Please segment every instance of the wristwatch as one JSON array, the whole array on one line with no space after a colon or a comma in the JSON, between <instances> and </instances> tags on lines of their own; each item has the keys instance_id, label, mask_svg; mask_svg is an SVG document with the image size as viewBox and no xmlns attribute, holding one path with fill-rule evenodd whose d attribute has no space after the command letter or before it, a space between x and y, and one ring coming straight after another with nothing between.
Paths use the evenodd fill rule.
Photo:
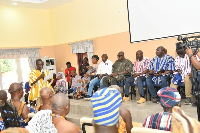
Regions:
<instances>
[{"instance_id":1,"label":"wristwatch","mask_svg":"<svg viewBox=\"0 0 200 133\"><path fill-rule=\"evenodd\" d=\"M191 55L188 55L189 59L193 56L193 54L189 54Z\"/></svg>"}]
</instances>

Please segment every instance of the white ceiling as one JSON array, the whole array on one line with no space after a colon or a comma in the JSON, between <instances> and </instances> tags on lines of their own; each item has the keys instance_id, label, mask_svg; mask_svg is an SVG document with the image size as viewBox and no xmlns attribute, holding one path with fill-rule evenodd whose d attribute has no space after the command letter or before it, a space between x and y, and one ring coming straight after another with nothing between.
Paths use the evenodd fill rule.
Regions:
<instances>
[{"instance_id":1,"label":"white ceiling","mask_svg":"<svg viewBox=\"0 0 200 133\"><path fill-rule=\"evenodd\" d=\"M8 6L19 7L36 8L41 9L50 9L64 4L68 3L72 1L75 1L73 0L49 0L43 3L35 3L21 2L9 0L0 0L0 5L4 5ZM17 4L18 5L13 5L13 2L16 2Z\"/></svg>"}]
</instances>

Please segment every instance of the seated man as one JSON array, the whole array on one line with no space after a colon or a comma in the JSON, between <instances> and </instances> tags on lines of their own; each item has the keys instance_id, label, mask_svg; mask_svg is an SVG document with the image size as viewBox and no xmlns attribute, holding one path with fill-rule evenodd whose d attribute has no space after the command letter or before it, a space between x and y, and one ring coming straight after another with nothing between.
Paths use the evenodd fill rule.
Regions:
<instances>
[{"instance_id":1,"label":"seated man","mask_svg":"<svg viewBox=\"0 0 200 133\"><path fill-rule=\"evenodd\" d=\"M146 81L146 76L145 78L147 71L148 73L148 68L150 60L149 58L145 57L143 59L143 52L140 50L139 49L136 53L136 60L133 67L133 76L130 77L126 79L125 84L125 96L123 97L123 101L127 101L131 100L129 98L129 88L131 85L131 84L135 82L138 88L140 94L140 98L141 97L139 101L137 101L138 104L143 103L146 101L144 92L143 87L143 81Z\"/></svg>"},{"instance_id":2,"label":"seated man","mask_svg":"<svg viewBox=\"0 0 200 133\"><path fill-rule=\"evenodd\" d=\"M175 106L181 106L180 99L181 101L181 97L179 93L176 89L168 87L167 87L160 89L157 94L160 98L161 105L163 108L164 112L157 113L149 116L146 119L143 125L143 127L148 128L163 130L170 131L172 130L171 126L172 114L172 108Z\"/></svg>"},{"instance_id":3,"label":"seated man","mask_svg":"<svg viewBox=\"0 0 200 133\"><path fill-rule=\"evenodd\" d=\"M113 63L109 60L108 61L108 57L107 54L103 54L102 57L102 62L98 65L97 76L99 76L90 81L88 92L88 95L87 93L86 99L91 97L92 95L93 87L94 89L95 85L99 84L100 82L100 89L104 88L103 87L103 85L102 81L104 77L111 74L112 72L112 67Z\"/></svg>"},{"instance_id":4,"label":"seated man","mask_svg":"<svg viewBox=\"0 0 200 133\"><path fill-rule=\"evenodd\" d=\"M7 100L7 94L5 90L0 90L0 110L1 112L1 107L5 105L5 103ZM1 115L0 117L0 131L4 130L5 128L4 127L4 123Z\"/></svg>"},{"instance_id":5,"label":"seated man","mask_svg":"<svg viewBox=\"0 0 200 133\"><path fill-rule=\"evenodd\" d=\"M23 96L23 89L22 84L18 83L12 83L9 88L8 92L10 93L11 97L11 98L9 102L17 109L18 113L18 114L20 118L21 125L22 127L26 125L26 124L29 120L28 115L30 113L29 109L25 103L26 102L21 102L20 100Z\"/></svg>"},{"instance_id":6,"label":"seated man","mask_svg":"<svg viewBox=\"0 0 200 133\"><path fill-rule=\"evenodd\" d=\"M170 56L165 54L165 48L162 46L161 46L156 49L156 54L157 56L153 58L150 62L149 67L149 76L146 80L147 88L149 89L152 99L153 97L152 102L157 103L156 94L156 92L153 85L158 84L162 87L161 88L169 86L167 84L168 79L169 80L170 77L169 76L175 69L174 59Z\"/></svg>"},{"instance_id":7,"label":"seated man","mask_svg":"<svg viewBox=\"0 0 200 133\"><path fill-rule=\"evenodd\" d=\"M93 106L94 116L93 125L95 129L95 133L118 133L118 129L119 123L120 113L119 108L121 104L122 100L121 94L120 93L117 89L113 88L104 88L100 90L95 92L93 95L91 99L92 105Z\"/></svg>"},{"instance_id":8,"label":"seated man","mask_svg":"<svg viewBox=\"0 0 200 133\"><path fill-rule=\"evenodd\" d=\"M43 88L40 92L40 95L43 102L43 105L37 107L36 112L36 113L41 110L51 110L51 99L54 94L54 91L53 93L52 89L45 87L47 88Z\"/></svg>"},{"instance_id":9,"label":"seated man","mask_svg":"<svg viewBox=\"0 0 200 133\"><path fill-rule=\"evenodd\" d=\"M107 77L103 78L103 87L109 87L111 85L117 85L117 83L122 82L125 78L124 74L131 74L132 70L132 62L124 57L124 52L119 52L117 56L118 58L118 60L116 60L112 67L112 74L109 76L105 76Z\"/></svg>"},{"instance_id":10,"label":"seated man","mask_svg":"<svg viewBox=\"0 0 200 133\"><path fill-rule=\"evenodd\" d=\"M185 93L187 100L186 98L185 104L187 104L187 105L192 103L192 100L194 100L193 103L195 100L192 96L192 84L190 78L191 69L190 62L189 58L187 54L186 55L184 50L176 50L176 51L178 55L175 60L176 75L175 76L172 80L170 87L175 88L177 89L178 85L182 83L185 83ZM176 80L176 76L180 75L180 77L183 77L179 79L181 80L179 81L174 81Z\"/></svg>"},{"instance_id":11,"label":"seated man","mask_svg":"<svg viewBox=\"0 0 200 133\"><path fill-rule=\"evenodd\" d=\"M53 118L52 119L54 124L56 128L59 133L79 133L80 131L78 127L74 124L66 120L65 121L65 116L69 113L70 109L70 101L68 97L65 94L59 93L57 94L56 94L52 97L51 101L52 115Z\"/></svg>"}]
</instances>

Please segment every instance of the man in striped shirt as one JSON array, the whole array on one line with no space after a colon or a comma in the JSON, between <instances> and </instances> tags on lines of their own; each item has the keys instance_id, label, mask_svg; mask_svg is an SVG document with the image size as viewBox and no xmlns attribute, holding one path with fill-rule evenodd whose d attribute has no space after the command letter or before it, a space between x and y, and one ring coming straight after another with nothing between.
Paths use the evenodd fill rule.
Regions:
<instances>
[{"instance_id":1,"label":"man in striped shirt","mask_svg":"<svg viewBox=\"0 0 200 133\"><path fill-rule=\"evenodd\" d=\"M163 107L164 112L157 113L149 116L145 119L145 121L143 125L143 127L148 128L157 129L159 130L172 131L171 125L172 115L172 108L175 106L181 106L180 102L181 98L180 94L179 94L178 90L175 89L170 87L165 87L161 89L157 92L157 93L160 98L160 102L162 107Z\"/></svg>"},{"instance_id":2,"label":"man in striped shirt","mask_svg":"<svg viewBox=\"0 0 200 133\"><path fill-rule=\"evenodd\" d=\"M184 84L185 82L185 94L187 99L186 99L185 103L186 105L191 104L193 99L195 99L192 96L192 84L190 78L191 69L190 62L189 58L187 54L186 55L184 50L176 50L176 51L178 55L175 59L175 68L176 70L175 74L174 72L175 76L172 80L170 87L175 88L177 89L178 85ZM181 81L179 82L176 81L176 75L179 74L181 78Z\"/></svg>"}]
</instances>

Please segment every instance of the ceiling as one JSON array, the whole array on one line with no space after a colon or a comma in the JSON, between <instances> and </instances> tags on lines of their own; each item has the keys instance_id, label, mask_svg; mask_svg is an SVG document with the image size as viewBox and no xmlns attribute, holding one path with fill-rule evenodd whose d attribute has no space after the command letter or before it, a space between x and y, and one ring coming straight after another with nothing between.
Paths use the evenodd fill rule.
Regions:
<instances>
[{"instance_id":1,"label":"ceiling","mask_svg":"<svg viewBox=\"0 0 200 133\"><path fill-rule=\"evenodd\" d=\"M72 1L75 1L73 0L49 0L43 3L33 3L23 2L19 2L19 0L14 1L16 0L11 1L13 0L0 0L0 5L4 5L8 6L19 7L36 8L41 9L50 9L64 4L68 3ZM13 5L14 2L18 3L16 4L18 5Z\"/></svg>"}]
</instances>

